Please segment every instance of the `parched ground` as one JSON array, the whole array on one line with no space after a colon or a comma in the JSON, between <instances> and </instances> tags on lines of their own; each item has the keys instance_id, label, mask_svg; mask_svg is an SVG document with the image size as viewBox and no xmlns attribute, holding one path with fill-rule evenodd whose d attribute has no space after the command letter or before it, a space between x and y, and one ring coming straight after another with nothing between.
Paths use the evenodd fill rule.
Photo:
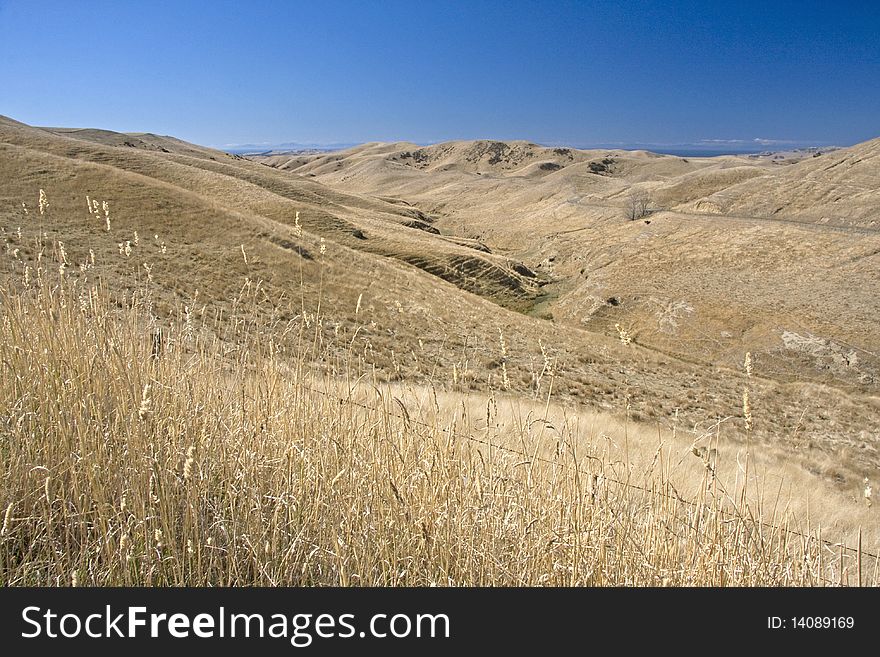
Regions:
<instances>
[{"instance_id":1,"label":"parched ground","mask_svg":"<svg viewBox=\"0 0 880 657\"><path fill-rule=\"evenodd\" d=\"M742 393L749 386L754 424L752 439L831 481L855 501L880 463L880 419L878 301L877 141L787 165L749 158L680 158L640 152L549 149L523 142L456 142L429 147L406 144L370 144L338 153L246 159L155 135L126 135L94 130L41 129L0 118L0 226L4 243L1 276L18 277L36 264L35 236L42 230L49 244L61 241L72 267L95 255L95 269L121 290L143 284L148 264L158 322L169 321L182 305L207 318L212 311L243 312L234 302L243 285L261 285L266 297L258 312L267 326L320 320L321 338L340 355L383 380L427 383L451 391L501 389L532 397L548 393L547 363L553 364L553 395L562 405L599 407L651 425L703 433L720 421L722 439L735 446L743 440ZM633 190L650 195L652 214L641 221L627 222L623 213ZM86 196L110 204L110 226L86 208ZM50 210L39 217L37 190L46 189ZM747 377L741 363L751 351L754 375ZM58 248L45 255L57 266Z\"/></svg>"},{"instance_id":2,"label":"parched ground","mask_svg":"<svg viewBox=\"0 0 880 657\"><path fill-rule=\"evenodd\" d=\"M772 384L773 394L763 400L765 415L774 417L775 440L816 433L819 426L838 437L829 440L793 439L795 445L823 443L843 461L875 458L879 437L876 417L880 366L880 294L880 139L850 148L778 159L747 157L684 158L639 152L546 148L523 142L455 142L422 148L411 144L369 144L344 152L293 157L277 154L257 160L341 189L395 199L425 211L443 233L475 239L550 279L528 314L612 338L624 327L635 343L676 362L697 365L721 378L740 368L746 352L751 352L754 376ZM626 209L633 192L649 197L651 214L640 221L626 221ZM652 383L656 396L683 402L666 379ZM828 402L842 410L834 419L814 405ZM707 411L720 401L709 396L701 406ZM811 401L807 406L787 402L792 396Z\"/></svg>"}]
</instances>

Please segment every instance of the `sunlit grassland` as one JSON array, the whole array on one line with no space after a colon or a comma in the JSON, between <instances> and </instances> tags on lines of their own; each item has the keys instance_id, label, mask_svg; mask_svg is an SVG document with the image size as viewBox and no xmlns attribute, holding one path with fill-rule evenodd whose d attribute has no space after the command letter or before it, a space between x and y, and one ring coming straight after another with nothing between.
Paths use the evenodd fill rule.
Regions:
<instances>
[{"instance_id":1,"label":"sunlit grassland","mask_svg":"<svg viewBox=\"0 0 880 657\"><path fill-rule=\"evenodd\" d=\"M497 390L474 394L424 387L415 392L379 382L349 352L329 352L321 338L322 313L319 298L291 320L266 324L247 308L262 301L259 282L244 281L230 313L181 304L174 321L158 323L153 313L150 267L138 266L139 286L121 292L93 272L94 261L70 262L62 244L45 242L41 232L27 236L37 257L27 262L7 247L12 276L0 283L0 514L0 585L372 585L387 586L468 585L808 585L878 583L877 559L831 545L768 491L749 489L750 453L724 478L712 432L693 442L689 474L682 484L673 443L642 428L596 416L588 423L551 413L553 362L546 360L537 400L504 394L506 370L502 367ZM502 366L507 345L499 335ZM132 244L119 245L121 259Z\"/></svg>"}]
</instances>

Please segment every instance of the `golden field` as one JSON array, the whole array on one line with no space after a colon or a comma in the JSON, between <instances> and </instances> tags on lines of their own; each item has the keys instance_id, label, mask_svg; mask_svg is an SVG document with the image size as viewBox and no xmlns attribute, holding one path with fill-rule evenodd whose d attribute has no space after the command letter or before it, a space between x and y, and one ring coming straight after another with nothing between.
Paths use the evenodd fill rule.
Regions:
<instances>
[{"instance_id":1,"label":"golden field","mask_svg":"<svg viewBox=\"0 0 880 657\"><path fill-rule=\"evenodd\" d=\"M877 232L872 211L877 141L783 166L731 157L698 162L660 156L456 143L426 148L375 144L345 153L246 159L152 135L41 129L0 118L0 305L2 309L0 421L4 449L0 573L4 585L278 585L805 585L878 583L879 522L873 501L880 413L876 383ZM644 221L624 219L627 194L649 193L654 210ZM783 209L760 206L775 192ZM830 200L846 187L849 204Z\"/></svg>"}]
</instances>

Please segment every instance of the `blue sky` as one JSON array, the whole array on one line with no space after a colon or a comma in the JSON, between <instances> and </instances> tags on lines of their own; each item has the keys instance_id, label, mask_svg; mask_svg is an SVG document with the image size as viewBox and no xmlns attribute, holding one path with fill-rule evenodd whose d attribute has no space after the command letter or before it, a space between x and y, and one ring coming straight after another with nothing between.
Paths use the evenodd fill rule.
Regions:
<instances>
[{"instance_id":1,"label":"blue sky","mask_svg":"<svg viewBox=\"0 0 880 657\"><path fill-rule=\"evenodd\" d=\"M880 135L880 2L683 2L485 2L414 2L252 1L55 2L0 0L0 113L31 124L158 132L209 145L293 142L319 143L406 140L424 143L459 138L525 139L550 144L718 144L720 148L793 142L848 145Z\"/></svg>"}]
</instances>

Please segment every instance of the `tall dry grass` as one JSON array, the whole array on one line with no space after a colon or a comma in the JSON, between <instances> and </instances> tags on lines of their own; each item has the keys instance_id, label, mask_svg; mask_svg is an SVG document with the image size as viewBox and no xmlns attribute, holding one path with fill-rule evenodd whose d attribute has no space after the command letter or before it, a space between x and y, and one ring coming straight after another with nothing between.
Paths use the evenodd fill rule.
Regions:
<instances>
[{"instance_id":1,"label":"tall dry grass","mask_svg":"<svg viewBox=\"0 0 880 657\"><path fill-rule=\"evenodd\" d=\"M551 439L533 414L500 436L496 396L489 394L480 425L466 403L445 412L418 412L343 362L333 375L312 365L324 355L316 333L320 311L283 325L267 326L248 320L247 305L259 303L258 285L246 284L226 319L189 303L160 331L152 314L149 275L134 293L115 290L94 276L89 264L68 263L64 246L43 244L41 232L33 246L39 257L27 264L7 248L14 275L0 283L0 514L0 585L632 585L804 585L878 583L877 562L831 548L815 538L789 532L784 517L770 528L745 505L746 496L722 489L708 460L697 496L684 500L672 485L662 449L648 474L636 481L621 475L619 464L564 427L555 427Z\"/></svg>"}]
</instances>

